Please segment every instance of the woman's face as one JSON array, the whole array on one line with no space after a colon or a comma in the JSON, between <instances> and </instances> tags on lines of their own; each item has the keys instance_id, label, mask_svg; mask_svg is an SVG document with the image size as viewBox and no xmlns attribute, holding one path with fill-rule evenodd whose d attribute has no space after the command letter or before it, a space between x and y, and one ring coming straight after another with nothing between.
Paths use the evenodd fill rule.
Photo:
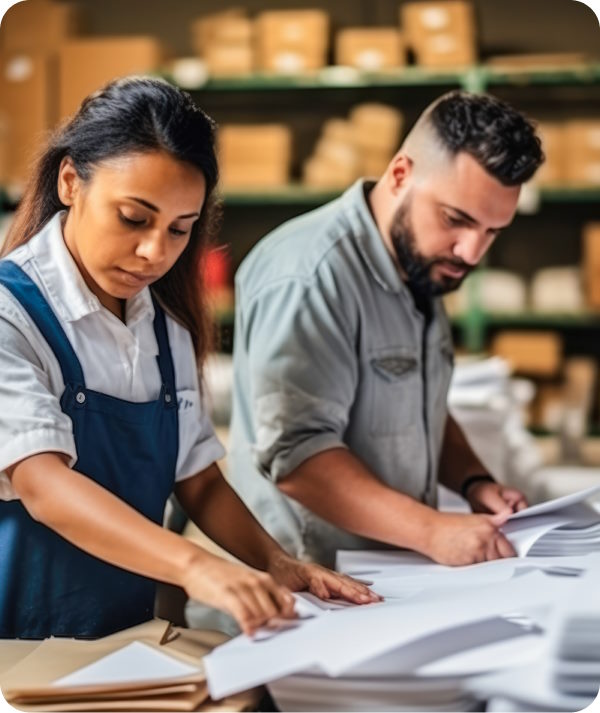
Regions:
<instances>
[{"instance_id":1,"label":"woman's face","mask_svg":"<svg viewBox=\"0 0 600 713\"><path fill-rule=\"evenodd\" d=\"M86 183L79 178L70 160L64 160L59 173L58 187L61 200L69 209L63 229L66 244L79 268L86 283L102 304L119 317L123 316L123 302L166 274L187 246L193 224L198 219L205 199L206 181L201 171L190 164L179 161L164 151L127 154L101 163Z\"/></svg>"}]
</instances>

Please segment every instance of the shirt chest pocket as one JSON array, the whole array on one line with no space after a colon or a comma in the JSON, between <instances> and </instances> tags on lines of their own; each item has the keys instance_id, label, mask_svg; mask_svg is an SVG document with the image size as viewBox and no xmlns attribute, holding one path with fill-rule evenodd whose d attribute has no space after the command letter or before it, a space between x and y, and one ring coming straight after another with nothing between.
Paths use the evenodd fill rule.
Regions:
<instances>
[{"instance_id":1,"label":"shirt chest pocket","mask_svg":"<svg viewBox=\"0 0 600 713\"><path fill-rule=\"evenodd\" d=\"M374 350L370 353L368 366L369 392L369 432L375 436L401 434L422 417L422 397L420 355L416 348L408 346L392 346Z\"/></svg>"}]
</instances>

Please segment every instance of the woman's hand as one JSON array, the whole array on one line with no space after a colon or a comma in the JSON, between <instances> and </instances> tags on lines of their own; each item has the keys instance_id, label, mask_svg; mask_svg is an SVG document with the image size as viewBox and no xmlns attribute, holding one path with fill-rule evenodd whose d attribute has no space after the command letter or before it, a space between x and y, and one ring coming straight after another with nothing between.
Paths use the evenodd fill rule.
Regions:
<instances>
[{"instance_id":1,"label":"woman's hand","mask_svg":"<svg viewBox=\"0 0 600 713\"><path fill-rule=\"evenodd\" d=\"M269 571L276 582L293 591L302 591L307 590L321 599L341 598L356 604L364 604L382 601L382 597L373 592L366 586L348 576L337 573L317 564L302 562L293 558L282 551L275 554L270 562Z\"/></svg>"},{"instance_id":2,"label":"woman's hand","mask_svg":"<svg viewBox=\"0 0 600 713\"><path fill-rule=\"evenodd\" d=\"M271 575L245 566L229 562L213 555L203 553L202 557L188 568L184 579L183 586L188 596L232 615L244 633L251 636L259 627L267 624L274 619L295 619L294 599L289 589L277 583Z\"/></svg>"}]
</instances>

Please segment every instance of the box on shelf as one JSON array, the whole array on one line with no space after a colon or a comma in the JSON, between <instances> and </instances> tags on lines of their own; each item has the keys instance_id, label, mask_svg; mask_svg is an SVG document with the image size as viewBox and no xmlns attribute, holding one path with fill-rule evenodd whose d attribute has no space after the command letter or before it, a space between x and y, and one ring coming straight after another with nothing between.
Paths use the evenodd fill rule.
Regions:
<instances>
[{"instance_id":1,"label":"box on shelf","mask_svg":"<svg viewBox=\"0 0 600 713\"><path fill-rule=\"evenodd\" d=\"M600 120L566 121L565 131L566 179L572 184L596 186L600 185Z\"/></svg>"},{"instance_id":2,"label":"box on shelf","mask_svg":"<svg viewBox=\"0 0 600 713\"><path fill-rule=\"evenodd\" d=\"M600 222L585 224L583 231L583 266L584 284L586 300L588 306L594 309L600 309Z\"/></svg>"},{"instance_id":3,"label":"box on shelf","mask_svg":"<svg viewBox=\"0 0 600 713\"><path fill-rule=\"evenodd\" d=\"M65 43L59 51L59 114L60 118L70 115L77 109L83 98L113 79L133 74L143 74L154 71L160 66L163 59L163 52L160 43L155 38L148 36L117 36L113 37L101 37L72 40Z\"/></svg>"},{"instance_id":4,"label":"box on shelf","mask_svg":"<svg viewBox=\"0 0 600 713\"><path fill-rule=\"evenodd\" d=\"M336 36L335 59L336 64L341 65L352 66L365 71L375 71L402 66L406 63L406 55L401 34L397 28L391 27L367 28L357 27L340 30Z\"/></svg>"},{"instance_id":5,"label":"box on shelf","mask_svg":"<svg viewBox=\"0 0 600 713\"><path fill-rule=\"evenodd\" d=\"M315 155L306 160L303 165L302 174L302 180L304 185L313 188L318 188L331 190L338 189L344 189L350 185L356 178L356 174L352 168L345 169L321 156Z\"/></svg>"},{"instance_id":6,"label":"box on shelf","mask_svg":"<svg viewBox=\"0 0 600 713\"><path fill-rule=\"evenodd\" d=\"M205 60L209 74L213 76L228 76L252 73L254 66L254 48L253 44L254 22L245 15L245 11L239 7L231 10L199 18L191 24L192 42L195 52Z\"/></svg>"},{"instance_id":7,"label":"box on shelf","mask_svg":"<svg viewBox=\"0 0 600 713\"><path fill-rule=\"evenodd\" d=\"M459 66L472 64L477 60L476 37L476 25L472 3L460 0L450 0L438 2L411 2L403 4L400 9L400 20L407 44L414 53L418 64L429 67Z\"/></svg>"},{"instance_id":8,"label":"box on shelf","mask_svg":"<svg viewBox=\"0 0 600 713\"><path fill-rule=\"evenodd\" d=\"M22 185L28 177L32 160L45 141L47 133L55 118L56 74L55 61L43 53L34 53L22 54L18 53L0 56L0 112L5 119L6 135L5 178L8 184Z\"/></svg>"},{"instance_id":9,"label":"box on shelf","mask_svg":"<svg viewBox=\"0 0 600 713\"><path fill-rule=\"evenodd\" d=\"M222 183L225 188L253 188L282 186L288 183L291 161L292 141L291 130L284 124L264 124L262 125L225 125L219 130L218 141L219 158L221 169Z\"/></svg>"},{"instance_id":10,"label":"box on shelf","mask_svg":"<svg viewBox=\"0 0 600 713\"><path fill-rule=\"evenodd\" d=\"M565 166L566 158L564 125L559 123L539 122L537 126L537 130L542 142L542 148L547 158L535 175L535 181L538 185L543 186L564 185L566 178L566 171Z\"/></svg>"},{"instance_id":11,"label":"box on shelf","mask_svg":"<svg viewBox=\"0 0 600 713\"><path fill-rule=\"evenodd\" d=\"M552 377L558 375L562 362L563 343L561 336L557 332L549 331L505 330L497 333L492 340L490 350L492 354L505 358L511 365L515 372L542 377Z\"/></svg>"},{"instance_id":12,"label":"box on shelf","mask_svg":"<svg viewBox=\"0 0 600 713\"><path fill-rule=\"evenodd\" d=\"M64 41L78 34L81 23L81 15L78 7L73 3L61 3L48 0L27 0L11 6L2 19L0 34L0 49L4 54L9 53L21 52L38 54L46 52L52 53L58 50Z\"/></svg>"},{"instance_id":13,"label":"box on shelf","mask_svg":"<svg viewBox=\"0 0 600 713\"><path fill-rule=\"evenodd\" d=\"M248 22L245 9L239 7L235 7L220 12L202 16L192 21L190 27L192 46L195 53L200 57L204 57L205 51L208 46L214 43L215 39L226 37L230 39L233 35L239 37L240 27L239 23L240 19L244 24Z\"/></svg>"},{"instance_id":14,"label":"box on shelf","mask_svg":"<svg viewBox=\"0 0 600 713\"><path fill-rule=\"evenodd\" d=\"M256 47L258 68L269 72L293 74L316 70L326 65L329 40L329 15L322 10L308 9L293 11L269 11L259 14L256 20Z\"/></svg>"},{"instance_id":15,"label":"box on shelf","mask_svg":"<svg viewBox=\"0 0 600 713\"><path fill-rule=\"evenodd\" d=\"M241 43L239 44L212 44L207 47L204 57L209 75L213 77L222 77L251 74L254 68L254 52L250 43Z\"/></svg>"},{"instance_id":16,"label":"box on shelf","mask_svg":"<svg viewBox=\"0 0 600 713\"><path fill-rule=\"evenodd\" d=\"M447 33L439 33L424 38L414 49L417 62L420 66L431 68L448 67L461 67L475 64L477 60L477 53L474 38L467 38L449 32Z\"/></svg>"},{"instance_id":17,"label":"box on shelf","mask_svg":"<svg viewBox=\"0 0 600 713\"><path fill-rule=\"evenodd\" d=\"M351 110L349 117L356 130L356 139L365 154L372 152L380 155L386 153L389 159L399 147L400 138L403 126L403 114L395 108L383 104L371 103L364 103L356 106Z\"/></svg>"}]
</instances>

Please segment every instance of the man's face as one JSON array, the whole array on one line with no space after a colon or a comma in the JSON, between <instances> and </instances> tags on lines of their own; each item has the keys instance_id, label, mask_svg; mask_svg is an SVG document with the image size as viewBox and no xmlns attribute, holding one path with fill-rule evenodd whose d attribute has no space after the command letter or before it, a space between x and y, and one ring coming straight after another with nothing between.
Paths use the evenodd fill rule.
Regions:
<instances>
[{"instance_id":1,"label":"man's face","mask_svg":"<svg viewBox=\"0 0 600 713\"><path fill-rule=\"evenodd\" d=\"M394 216L390 229L391 241L402 269L413 289L425 295L435 296L457 289L469 272L473 270L490 247L502 228L507 227L513 219L521 187L505 186L489 174L469 154L461 153L452 161L441 165L440 170L421 177L416 171L409 189Z\"/></svg>"}]
</instances>

